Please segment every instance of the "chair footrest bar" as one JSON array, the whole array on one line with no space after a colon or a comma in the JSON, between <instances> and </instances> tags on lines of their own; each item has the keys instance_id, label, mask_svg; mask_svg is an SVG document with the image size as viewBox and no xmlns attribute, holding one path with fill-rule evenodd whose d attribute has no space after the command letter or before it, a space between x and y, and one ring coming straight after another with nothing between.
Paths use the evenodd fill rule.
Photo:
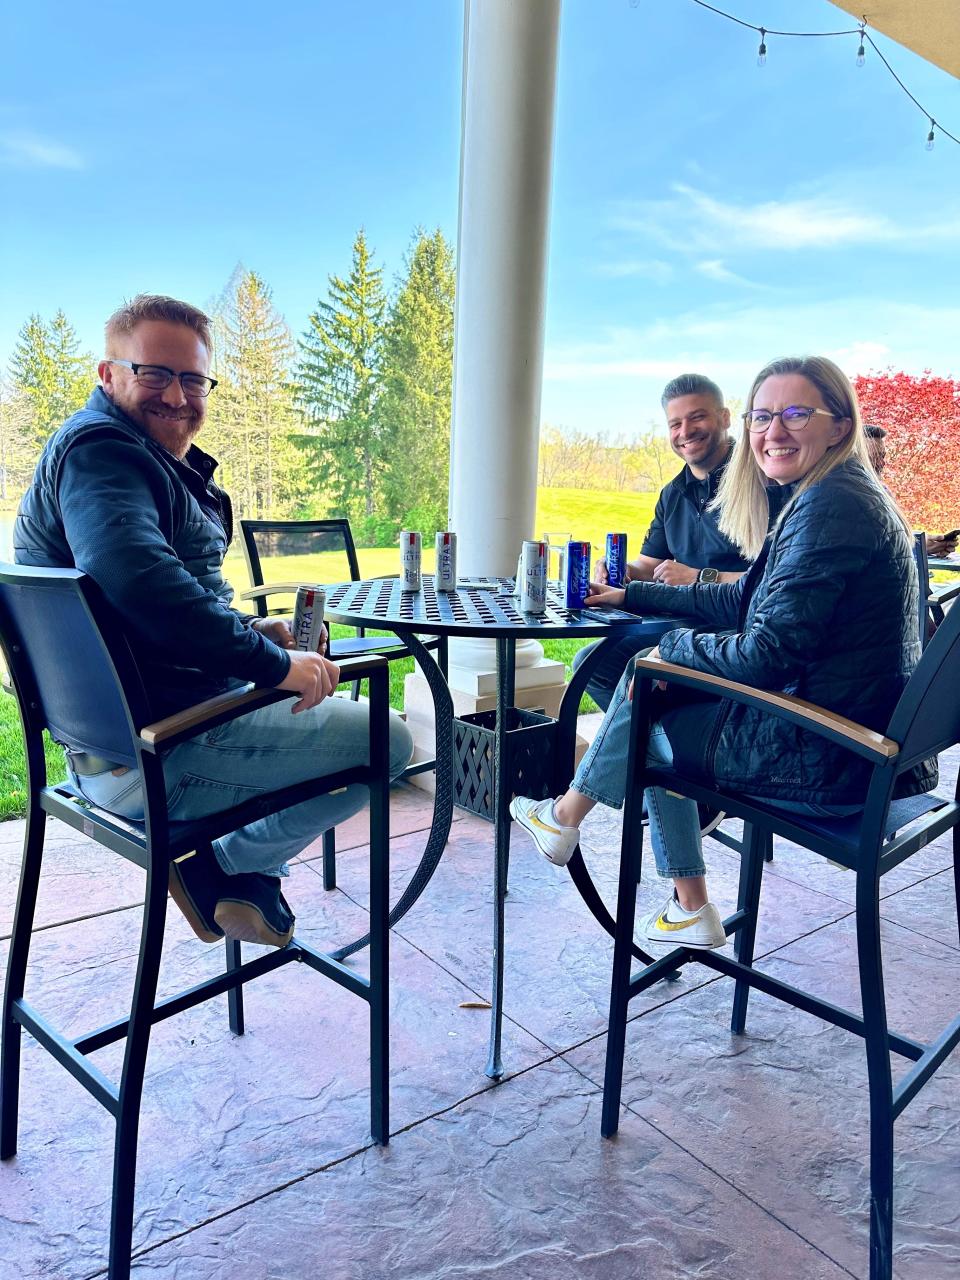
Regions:
<instances>
[{"instance_id":1,"label":"chair footrest bar","mask_svg":"<svg viewBox=\"0 0 960 1280\"><path fill-rule=\"evenodd\" d=\"M718 972L745 981L750 986L803 1011L860 1036L865 1036L863 1019L850 1011L834 1005L715 951L698 951L694 957L697 961ZM926 1044L893 1032L888 1032L888 1043L891 1051L915 1061L921 1058L928 1048Z\"/></svg>"},{"instance_id":2,"label":"chair footrest bar","mask_svg":"<svg viewBox=\"0 0 960 1280\"><path fill-rule=\"evenodd\" d=\"M896 1086L893 1093L893 1115L895 1120L960 1042L960 1017L957 1017L937 1039L928 1046L922 1056Z\"/></svg>"},{"instance_id":3,"label":"chair footrest bar","mask_svg":"<svg viewBox=\"0 0 960 1280\"><path fill-rule=\"evenodd\" d=\"M319 952L308 944L294 938L290 945L298 950L297 958L311 967L366 1001L370 1001L370 983L368 979L354 972L328 954Z\"/></svg>"},{"instance_id":4,"label":"chair footrest bar","mask_svg":"<svg viewBox=\"0 0 960 1280\"><path fill-rule=\"evenodd\" d=\"M415 764L409 765L403 770L399 776L400 779L405 779L420 774L433 771L437 768L436 758L427 760L418 762Z\"/></svg>"},{"instance_id":5,"label":"chair footrest bar","mask_svg":"<svg viewBox=\"0 0 960 1280\"><path fill-rule=\"evenodd\" d=\"M12 1005L12 1016L44 1048L107 1110L116 1117L119 1112L119 1090L96 1066L88 1062L74 1044L61 1035L31 1006L22 1000L15 1000Z\"/></svg>"},{"instance_id":6,"label":"chair footrest bar","mask_svg":"<svg viewBox=\"0 0 960 1280\"><path fill-rule=\"evenodd\" d=\"M237 969L227 971L157 1003L151 1015L151 1025L155 1025L174 1015L238 987L251 980L300 958L290 951L291 943L285 948L269 952L245 963ZM72 1043L78 1053L88 1054L124 1038L128 1032L129 1018L117 1020L89 1034L75 1039Z\"/></svg>"}]
</instances>

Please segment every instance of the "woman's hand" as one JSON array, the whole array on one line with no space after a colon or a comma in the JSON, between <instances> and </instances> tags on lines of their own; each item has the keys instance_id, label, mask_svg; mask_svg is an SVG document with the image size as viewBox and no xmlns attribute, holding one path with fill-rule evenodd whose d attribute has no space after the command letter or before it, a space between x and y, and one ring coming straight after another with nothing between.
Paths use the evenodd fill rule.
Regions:
<instances>
[{"instance_id":1,"label":"woman's hand","mask_svg":"<svg viewBox=\"0 0 960 1280\"><path fill-rule=\"evenodd\" d=\"M589 592L585 599L585 605L590 606L622 607L625 600L625 590L621 588L613 588L599 582L590 582L589 587Z\"/></svg>"},{"instance_id":2,"label":"woman's hand","mask_svg":"<svg viewBox=\"0 0 960 1280\"><path fill-rule=\"evenodd\" d=\"M656 647L644 656L647 658L659 660L660 656L658 648ZM632 701L633 695L634 681L635 677L632 677L629 683L627 691L627 699ZM652 681L656 687L662 690L667 688L666 682L661 680Z\"/></svg>"}]
</instances>

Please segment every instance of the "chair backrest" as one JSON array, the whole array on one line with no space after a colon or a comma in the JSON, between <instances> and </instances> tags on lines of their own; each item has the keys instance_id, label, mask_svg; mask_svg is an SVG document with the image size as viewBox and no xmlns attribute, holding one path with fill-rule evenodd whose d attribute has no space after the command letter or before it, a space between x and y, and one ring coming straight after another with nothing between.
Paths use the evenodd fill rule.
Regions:
<instances>
[{"instance_id":1,"label":"chair backrest","mask_svg":"<svg viewBox=\"0 0 960 1280\"><path fill-rule=\"evenodd\" d=\"M914 532L913 550L918 576L918 621L921 647L925 649L931 630L928 604L929 586L929 569L926 545L926 536L924 532Z\"/></svg>"},{"instance_id":2,"label":"chair backrest","mask_svg":"<svg viewBox=\"0 0 960 1280\"><path fill-rule=\"evenodd\" d=\"M60 744L132 766L138 765L134 742L134 725L148 722L147 702L138 671L116 619L91 580L75 569L39 568L0 564L0 639L21 708L26 735L38 735L45 727Z\"/></svg>"},{"instance_id":3,"label":"chair backrest","mask_svg":"<svg viewBox=\"0 0 960 1280\"><path fill-rule=\"evenodd\" d=\"M332 519L305 521L244 520L240 521L243 548L252 587L280 582L328 583L360 579L360 574L354 539L347 519Z\"/></svg>"},{"instance_id":4,"label":"chair backrest","mask_svg":"<svg viewBox=\"0 0 960 1280\"><path fill-rule=\"evenodd\" d=\"M941 752L960 741L960 609L952 609L926 646L919 663L902 694L886 731L888 736L901 744L900 765L904 767Z\"/></svg>"}]
</instances>

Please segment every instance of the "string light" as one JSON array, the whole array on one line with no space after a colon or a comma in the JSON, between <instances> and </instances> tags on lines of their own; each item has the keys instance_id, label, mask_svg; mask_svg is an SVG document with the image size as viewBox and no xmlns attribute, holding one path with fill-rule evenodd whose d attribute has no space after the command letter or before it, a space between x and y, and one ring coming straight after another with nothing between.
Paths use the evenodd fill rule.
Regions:
<instances>
[{"instance_id":1,"label":"string light","mask_svg":"<svg viewBox=\"0 0 960 1280\"><path fill-rule=\"evenodd\" d=\"M694 4L736 24L758 33L760 37L757 59L758 66L765 66L767 53L766 36L770 34L778 36L801 37L825 37L859 35L856 65L861 68L865 63L865 48L868 43L882 64L905 94L929 120L930 128L926 142L926 150L933 150L936 131L960 146L960 139L937 122L914 96L896 73L866 28L867 20L865 15L855 28L824 31L786 31L765 28L740 18L703 0L691 0Z\"/></svg>"}]
</instances>

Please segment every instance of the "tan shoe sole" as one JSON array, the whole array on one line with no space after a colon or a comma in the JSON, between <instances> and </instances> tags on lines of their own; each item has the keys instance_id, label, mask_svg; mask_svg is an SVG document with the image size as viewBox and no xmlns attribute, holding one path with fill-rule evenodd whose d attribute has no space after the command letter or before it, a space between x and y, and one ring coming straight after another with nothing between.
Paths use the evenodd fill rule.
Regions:
<instances>
[{"instance_id":1,"label":"tan shoe sole","mask_svg":"<svg viewBox=\"0 0 960 1280\"><path fill-rule=\"evenodd\" d=\"M236 940L282 948L290 942L294 935L293 924L284 935L277 932L267 921L261 912L250 902L224 898L218 902L215 912L216 923L222 928L226 937Z\"/></svg>"},{"instance_id":2,"label":"tan shoe sole","mask_svg":"<svg viewBox=\"0 0 960 1280\"><path fill-rule=\"evenodd\" d=\"M221 935L210 931L202 917L197 910L180 877L177 862L172 862L169 869L168 888L170 895L198 938L205 943L214 943L221 940Z\"/></svg>"}]
</instances>

